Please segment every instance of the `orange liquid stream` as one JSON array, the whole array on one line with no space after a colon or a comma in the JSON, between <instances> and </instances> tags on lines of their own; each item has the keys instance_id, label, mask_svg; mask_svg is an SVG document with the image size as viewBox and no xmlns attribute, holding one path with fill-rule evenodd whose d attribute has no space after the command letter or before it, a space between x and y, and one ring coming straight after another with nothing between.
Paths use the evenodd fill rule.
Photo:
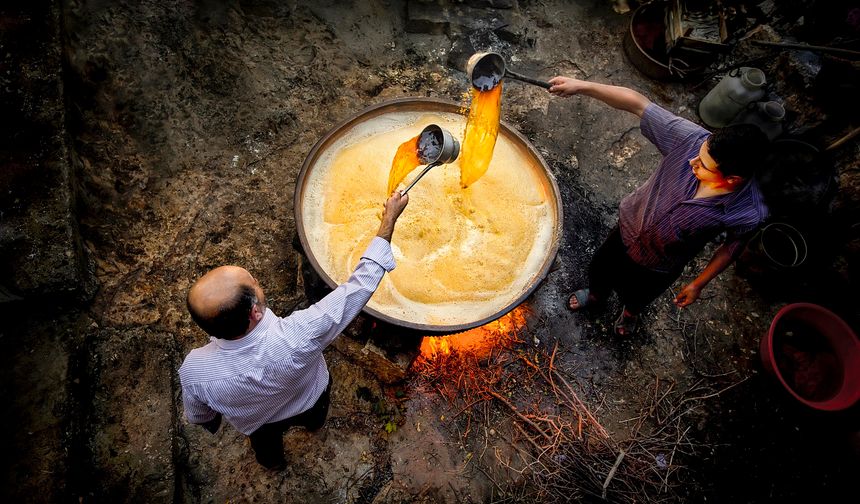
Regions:
<instances>
[{"instance_id":1,"label":"orange liquid stream","mask_svg":"<svg viewBox=\"0 0 860 504\"><path fill-rule=\"evenodd\" d=\"M487 170L492 157L499 129L502 82L488 92L471 88L472 100L465 130L460 162L461 170L460 181L463 188L468 187L482 177Z\"/></svg>"},{"instance_id":2,"label":"orange liquid stream","mask_svg":"<svg viewBox=\"0 0 860 504\"><path fill-rule=\"evenodd\" d=\"M418 147L419 135L401 144L397 150L389 173L387 194L391 195L398 186L411 171L421 164L418 155Z\"/></svg>"}]
</instances>

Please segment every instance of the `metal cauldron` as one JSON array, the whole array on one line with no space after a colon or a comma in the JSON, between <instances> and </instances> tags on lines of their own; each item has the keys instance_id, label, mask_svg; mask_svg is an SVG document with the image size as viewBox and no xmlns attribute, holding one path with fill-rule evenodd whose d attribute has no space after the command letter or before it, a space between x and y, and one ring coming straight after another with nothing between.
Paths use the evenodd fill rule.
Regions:
<instances>
[{"instance_id":1,"label":"metal cauldron","mask_svg":"<svg viewBox=\"0 0 860 504\"><path fill-rule=\"evenodd\" d=\"M385 102L371 107L360 112L331 129L315 144L308 154L298 175L294 196L294 210L298 238L310 264L316 272L329 287L334 288L337 284L323 268L311 247L307 218L303 209L306 199L310 193L308 181L320 160L326 156L329 149L363 123L387 114L406 113L443 113L463 115L462 106L453 102L427 98L405 98ZM530 273L530 280L519 296L503 306L499 306L492 315L460 324L438 325L420 323L400 319L366 306L363 311L373 317L391 324L425 333L449 334L463 331L486 324L504 315L527 299L537 288L546 277L556 257L562 232L562 206L558 186L545 161L527 139L503 121L498 132L534 161L531 168L543 185L543 191L547 198L547 203L553 214L553 234L549 246L544 252L540 267Z\"/></svg>"},{"instance_id":2,"label":"metal cauldron","mask_svg":"<svg viewBox=\"0 0 860 504\"><path fill-rule=\"evenodd\" d=\"M631 16L629 25L622 43L623 50L628 59L641 73L650 78L660 80L682 80L688 76L700 73L706 65L701 62L687 62L682 59L670 57L666 52L664 33L666 29L665 22L667 14L667 4L660 2L642 4L635 10Z\"/></svg>"}]
</instances>

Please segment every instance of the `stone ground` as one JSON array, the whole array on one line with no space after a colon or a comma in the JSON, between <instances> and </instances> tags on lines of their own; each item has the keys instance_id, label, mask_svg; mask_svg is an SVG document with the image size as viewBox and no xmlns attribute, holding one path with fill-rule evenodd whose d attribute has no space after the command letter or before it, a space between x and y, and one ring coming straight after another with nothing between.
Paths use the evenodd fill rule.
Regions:
<instances>
[{"instance_id":1,"label":"stone ground","mask_svg":"<svg viewBox=\"0 0 860 504\"><path fill-rule=\"evenodd\" d=\"M261 281L274 312L284 314L308 304L300 252L294 248L293 190L299 169L311 146L332 126L370 105L398 97L427 96L462 101L467 79L455 66L471 48L503 50L517 71L545 78L560 74L634 87L684 117L696 120L695 105L708 87L655 82L640 75L623 57L620 44L629 19L602 1L521 1L511 10L483 8L445 19L420 2L70 2L0 11L6 29L37 38L51 57L23 56L16 62L32 71L41 64L59 93L25 89L24 101L38 111L40 95L66 113L53 124L65 132L73 197L63 200L75 223L61 236L79 236L97 290L91 297L79 270L67 268L63 291L78 281L78 297L27 296L2 303L1 338L5 456L2 491L6 501L155 502L487 502L500 499L492 456L470 463L472 447L451 407L413 374L393 385L359 363L346 344L326 351L334 379L332 407L326 428L314 434L294 430L284 437L290 467L277 474L256 466L245 438L227 425L214 436L183 420L176 371L187 351L207 341L185 313L184 296L190 284L210 268L226 263L244 265ZM703 380L712 392L736 385L709 400L686 419L700 450L676 463L684 467L671 500L756 502L802 500L841 502L858 467L857 415L817 415L796 405L760 368L757 343L777 310L788 302L813 299L853 316L810 278L825 270L806 271L802 280L783 273L779 290L727 271L707 288L700 302L678 314L667 293L646 313L639 337L625 341L609 336L614 312L590 317L560 309L573 287L583 283L588 259L615 221L618 201L646 178L660 157L639 132L637 119L585 98L558 99L535 87L510 82L504 90L503 117L534 143L557 178L564 202L565 229L557 268L531 298L527 347L559 348L558 364L609 431L622 440L655 379L676 384L679 391ZM376 342L402 355L414 355L414 338ZM505 19L471 38L475 17ZM511 449L503 435L482 439L502 451ZM370 322L363 318L349 331L360 339ZM492 427L500 434L510 427L498 414ZM706 262L704 255L684 275L689 280ZM36 271L60 271L37 261ZM77 245L51 239L72 252Z\"/></svg>"}]
</instances>

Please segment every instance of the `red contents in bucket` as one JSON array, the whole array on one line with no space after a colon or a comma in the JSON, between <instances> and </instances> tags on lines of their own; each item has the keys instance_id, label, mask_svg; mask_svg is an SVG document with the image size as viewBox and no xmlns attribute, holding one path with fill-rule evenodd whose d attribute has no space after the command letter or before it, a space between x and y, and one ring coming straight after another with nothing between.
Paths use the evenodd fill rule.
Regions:
<instances>
[{"instance_id":1,"label":"red contents in bucket","mask_svg":"<svg viewBox=\"0 0 860 504\"><path fill-rule=\"evenodd\" d=\"M637 21L632 25L632 29L635 39L643 50L656 59L662 61L666 59L666 51L665 36L666 28L662 16L662 9L652 9L654 10L644 11Z\"/></svg>"},{"instance_id":2,"label":"red contents in bucket","mask_svg":"<svg viewBox=\"0 0 860 504\"><path fill-rule=\"evenodd\" d=\"M832 398L838 393L843 380L843 370L839 360L827 339L812 327L797 321L790 320L780 323L774 332L774 351L778 369L785 381L798 395L810 401L824 401Z\"/></svg>"}]
</instances>

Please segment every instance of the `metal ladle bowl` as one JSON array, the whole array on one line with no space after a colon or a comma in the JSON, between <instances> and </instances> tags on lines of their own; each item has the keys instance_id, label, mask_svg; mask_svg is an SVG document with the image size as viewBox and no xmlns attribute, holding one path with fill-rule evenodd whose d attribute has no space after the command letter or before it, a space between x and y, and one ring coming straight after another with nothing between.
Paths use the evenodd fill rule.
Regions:
<instances>
[{"instance_id":1,"label":"metal ladle bowl","mask_svg":"<svg viewBox=\"0 0 860 504\"><path fill-rule=\"evenodd\" d=\"M446 164L455 161L459 155L460 147L459 141L448 131L434 124L431 124L424 128L419 136L418 145L418 157L420 162L427 165L422 171L402 192L403 196L431 169L442 164Z\"/></svg>"},{"instance_id":2,"label":"metal ladle bowl","mask_svg":"<svg viewBox=\"0 0 860 504\"><path fill-rule=\"evenodd\" d=\"M500 83L503 78L510 78L528 83L548 89L552 86L547 82L536 79L516 73L506 68L506 64L504 59L500 54L492 52L486 52L482 53L476 53L468 60L466 72L473 87L481 91L488 91L494 88Z\"/></svg>"}]
</instances>

